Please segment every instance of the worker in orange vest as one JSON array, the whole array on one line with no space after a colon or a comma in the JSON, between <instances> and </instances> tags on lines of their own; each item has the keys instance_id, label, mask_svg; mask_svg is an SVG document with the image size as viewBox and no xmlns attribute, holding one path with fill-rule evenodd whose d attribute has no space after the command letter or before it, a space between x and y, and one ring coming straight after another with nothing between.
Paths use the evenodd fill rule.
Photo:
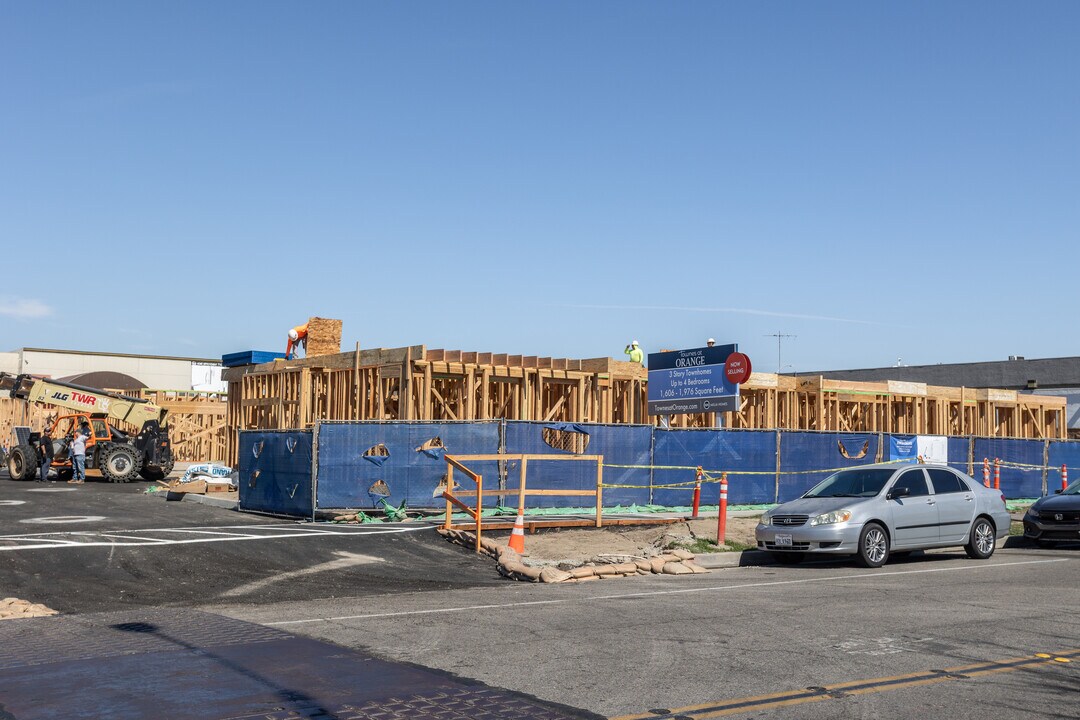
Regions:
<instances>
[{"instance_id":1,"label":"worker in orange vest","mask_svg":"<svg viewBox=\"0 0 1080 720\"><path fill-rule=\"evenodd\" d=\"M306 355L306 343L308 332L308 322L290 329L288 335L288 340L286 352L286 359L292 359L294 350L299 347L303 348Z\"/></svg>"}]
</instances>

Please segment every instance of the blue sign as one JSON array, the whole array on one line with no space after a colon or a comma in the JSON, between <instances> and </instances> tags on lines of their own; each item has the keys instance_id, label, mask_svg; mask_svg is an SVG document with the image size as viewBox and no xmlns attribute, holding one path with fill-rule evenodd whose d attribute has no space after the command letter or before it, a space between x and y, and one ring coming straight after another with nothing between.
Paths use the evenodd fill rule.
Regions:
<instances>
[{"instance_id":1,"label":"blue sign","mask_svg":"<svg viewBox=\"0 0 1080 720\"><path fill-rule=\"evenodd\" d=\"M664 415L736 411L738 407L738 386L727 381L725 366L728 357L737 350L736 344L648 354L648 414L653 415Z\"/></svg>"}]
</instances>

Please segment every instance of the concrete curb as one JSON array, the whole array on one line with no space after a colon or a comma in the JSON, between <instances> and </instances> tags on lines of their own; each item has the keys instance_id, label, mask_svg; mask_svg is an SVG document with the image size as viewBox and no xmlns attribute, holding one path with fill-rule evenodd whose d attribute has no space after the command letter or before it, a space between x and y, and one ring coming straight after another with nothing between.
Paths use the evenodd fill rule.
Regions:
<instances>
[{"instance_id":1,"label":"concrete curb","mask_svg":"<svg viewBox=\"0 0 1080 720\"><path fill-rule=\"evenodd\" d=\"M711 569L716 569L736 567L759 566L776 564L776 562L768 552L757 550L738 551L701 554L697 555L696 562L706 568Z\"/></svg>"}]
</instances>

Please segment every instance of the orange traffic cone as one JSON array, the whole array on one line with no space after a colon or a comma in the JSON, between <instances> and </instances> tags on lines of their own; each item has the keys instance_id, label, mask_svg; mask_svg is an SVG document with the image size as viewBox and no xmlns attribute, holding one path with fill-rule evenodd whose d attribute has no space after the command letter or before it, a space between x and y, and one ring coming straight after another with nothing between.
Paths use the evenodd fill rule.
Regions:
<instances>
[{"instance_id":1,"label":"orange traffic cone","mask_svg":"<svg viewBox=\"0 0 1080 720\"><path fill-rule=\"evenodd\" d=\"M510 548L520 554L524 554L524 535L523 508L519 508L519 512L516 519L508 544Z\"/></svg>"}]
</instances>

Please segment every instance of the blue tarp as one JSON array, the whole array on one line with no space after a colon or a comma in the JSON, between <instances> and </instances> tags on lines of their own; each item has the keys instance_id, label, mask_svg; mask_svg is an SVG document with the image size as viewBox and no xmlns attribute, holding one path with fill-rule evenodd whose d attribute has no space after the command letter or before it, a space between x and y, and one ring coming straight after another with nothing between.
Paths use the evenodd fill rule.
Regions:
<instances>
[{"instance_id":1,"label":"blue tarp","mask_svg":"<svg viewBox=\"0 0 1080 720\"><path fill-rule=\"evenodd\" d=\"M638 467L604 467L603 482L610 485L634 485L642 488L604 488L603 503L608 506L615 505L644 504L649 502L649 472L652 438L652 426L630 425L575 424L572 431L561 424L519 421L505 421L503 450L509 454L535 454L572 455L566 451L553 448L544 441L543 432L544 428L587 433L588 442L583 455L603 455L605 465L642 466ZM529 464L526 486L559 489L592 490L596 488L596 465L588 462L542 462ZM593 505L593 499L588 497L531 496L528 501L529 507L572 507ZM516 462L511 462L506 486L517 488L518 476Z\"/></svg>"},{"instance_id":2,"label":"blue tarp","mask_svg":"<svg viewBox=\"0 0 1080 720\"><path fill-rule=\"evenodd\" d=\"M785 502L800 496L836 469L874 463L877 456L879 435L875 433L827 433L808 431L782 431L780 435L781 470L788 472L781 474L777 502ZM820 469L820 472L805 472Z\"/></svg>"},{"instance_id":3,"label":"blue tarp","mask_svg":"<svg viewBox=\"0 0 1080 720\"><path fill-rule=\"evenodd\" d=\"M688 430L655 429L654 435L653 465L701 467L711 476L718 476L725 471L729 473L728 500L730 504L774 503L776 492L776 431L694 429ZM653 503L670 506L691 504L693 486L676 489L656 489L653 493ZM656 485L694 481L694 470L657 470L653 471ZM719 500L719 483L708 483L702 486L701 502L705 505L716 505Z\"/></svg>"},{"instance_id":4,"label":"blue tarp","mask_svg":"<svg viewBox=\"0 0 1080 720\"><path fill-rule=\"evenodd\" d=\"M317 457L317 509L375 508L377 499L368 491L380 480L389 488L388 501L396 506L405 500L410 507L441 507L443 500L432 496L447 471L445 454L545 454L564 457L574 454L547 444L544 430L581 434L587 441L582 454L604 456L605 506L638 504L685 505L692 503L692 483L678 489L657 486L693 482L697 465L713 476L728 471L730 504L781 502L796 498L835 469L872 463L878 454L879 437L885 444L885 457L909 457L914 436L794 431L663 429L648 426L510 421L479 422L333 422L320 424ZM244 431L240 433L240 506L244 509L301 516L312 513L312 431ZM1043 490L1043 457L1046 441L984 438L948 438L949 465L966 472L969 450L974 452L974 478L981 483L982 457L999 458L1032 467L1001 467L1002 489L1009 498L1040 496ZM538 461L528 464L528 486L535 488L595 490L596 463ZM469 468L483 475L485 490L504 489L507 495L486 498L485 506L516 505L520 466L517 461L468 461ZM1080 442L1049 441L1049 489L1060 488L1059 466L1067 463L1080 478ZM530 496L529 507L592 506L591 496ZM706 483L702 489L702 504L713 505L718 501L718 483ZM473 489L473 483L459 471L454 474L458 488ZM779 435L781 472L776 482L776 444ZM547 435L556 445L568 439ZM581 444L571 442L565 446L581 450Z\"/></svg>"},{"instance_id":5,"label":"blue tarp","mask_svg":"<svg viewBox=\"0 0 1080 720\"><path fill-rule=\"evenodd\" d=\"M311 475L312 463L312 431L240 431L239 436L238 481L239 509L297 516L310 516L312 511Z\"/></svg>"},{"instance_id":6,"label":"blue tarp","mask_svg":"<svg viewBox=\"0 0 1080 720\"><path fill-rule=\"evenodd\" d=\"M444 501L432 497L447 469L443 454L492 454L499 450L499 422L453 423L429 422L396 423L361 422L323 423L319 427L318 452L317 504L319 508L374 508L377 501L368 491L380 479L389 487L390 494L387 501L397 506L404 500L410 507L435 507ZM484 475L485 489L497 486L498 475L495 463L469 463L470 468ZM455 482L464 489L475 489L467 478L455 474ZM420 449L437 438L441 447ZM389 455L371 454L381 444ZM495 502L494 498L484 503L490 505Z\"/></svg>"},{"instance_id":7,"label":"blue tarp","mask_svg":"<svg viewBox=\"0 0 1080 720\"><path fill-rule=\"evenodd\" d=\"M973 447L975 464L978 468L976 474L981 475L982 458L989 458L991 465L991 483L993 483L993 459L999 458L1010 463L1017 463L1035 467L1016 467L1002 466L1000 470L1000 487L1007 498L1026 498L1042 496L1043 490L1043 467L1045 442L1040 440L1030 440L999 438L973 438ZM975 478L981 482L981 477Z\"/></svg>"},{"instance_id":8,"label":"blue tarp","mask_svg":"<svg viewBox=\"0 0 1080 720\"><path fill-rule=\"evenodd\" d=\"M1048 463L1052 469L1047 471L1047 488L1048 494L1053 494L1057 490L1061 490L1061 466L1066 465L1070 484L1080 478L1080 442L1072 441L1050 441L1048 451Z\"/></svg>"}]
</instances>

